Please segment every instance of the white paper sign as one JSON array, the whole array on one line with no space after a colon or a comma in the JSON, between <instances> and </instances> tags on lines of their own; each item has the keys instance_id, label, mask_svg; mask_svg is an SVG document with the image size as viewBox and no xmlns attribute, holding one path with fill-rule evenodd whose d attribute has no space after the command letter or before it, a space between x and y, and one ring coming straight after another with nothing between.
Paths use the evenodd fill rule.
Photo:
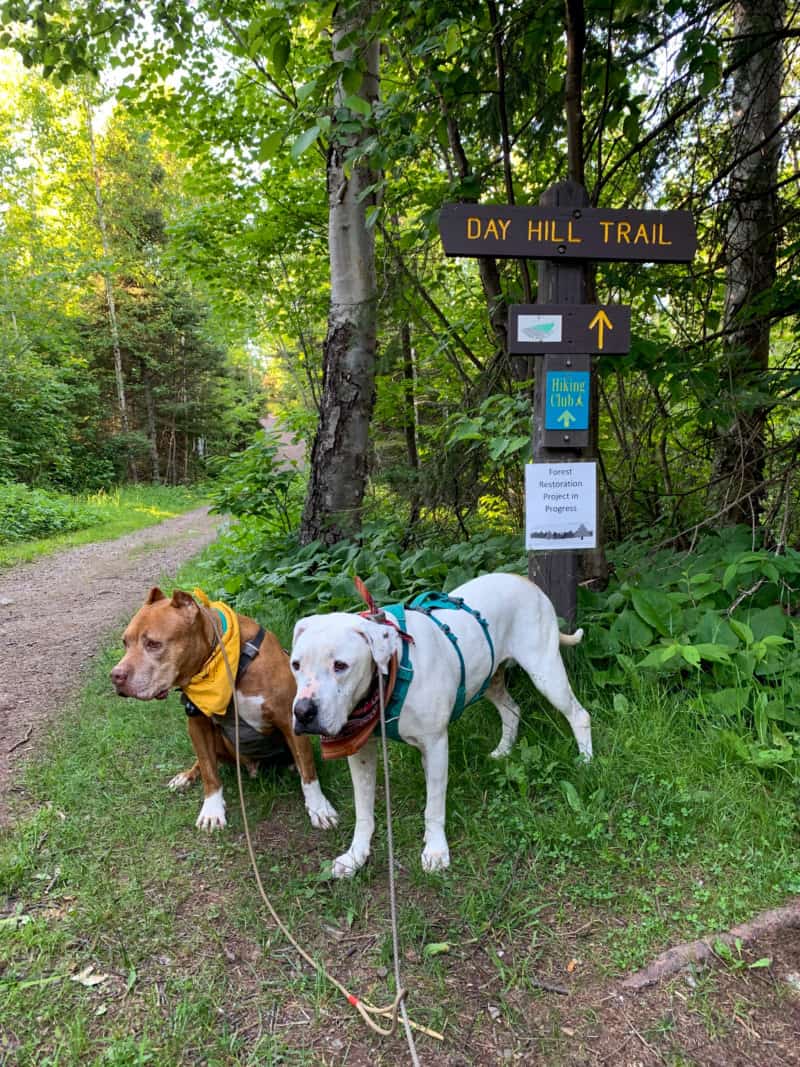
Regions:
<instances>
[{"instance_id":1,"label":"white paper sign","mask_svg":"<svg viewBox=\"0 0 800 1067\"><path fill-rule=\"evenodd\" d=\"M584 461L527 464L525 470L526 500L526 549L532 550L587 549L597 547L597 482L596 463Z\"/></svg>"}]
</instances>

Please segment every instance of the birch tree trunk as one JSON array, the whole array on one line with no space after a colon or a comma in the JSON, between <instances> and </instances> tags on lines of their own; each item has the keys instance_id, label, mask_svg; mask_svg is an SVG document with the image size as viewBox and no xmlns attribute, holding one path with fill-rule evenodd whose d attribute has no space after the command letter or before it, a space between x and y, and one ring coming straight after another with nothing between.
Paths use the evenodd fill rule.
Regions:
<instances>
[{"instance_id":1,"label":"birch tree trunk","mask_svg":"<svg viewBox=\"0 0 800 1067\"><path fill-rule=\"evenodd\" d=\"M762 504L765 463L765 434L769 408L763 401L763 374L768 370L770 335L769 308L757 308L758 300L772 288L776 279L778 208L776 188L781 145L780 106L783 77L782 33L785 15L784 0L738 0L734 5L733 45L743 62L737 66L732 89L733 114L731 139L730 214L727 228L726 285L724 313L725 343L722 395L729 397L733 414L727 427L719 431L715 461L716 505L725 510L721 520L730 523L757 523Z\"/></svg>"},{"instance_id":2,"label":"birch tree trunk","mask_svg":"<svg viewBox=\"0 0 800 1067\"><path fill-rule=\"evenodd\" d=\"M129 427L125 386L123 372L115 301L111 276L107 266L110 253L101 183L93 131L93 119L91 107L87 99L85 105L86 123L90 152L97 222L100 235L102 252L105 263L102 273L105 291L112 349L121 429L124 433L128 433Z\"/></svg>"},{"instance_id":3,"label":"birch tree trunk","mask_svg":"<svg viewBox=\"0 0 800 1067\"><path fill-rule=\"evenodd\" d=\"M366 210L376 202L373 194L363 194L377 176L360 160L345 167L347 154L361 143L370 132L366 123L357 134L342 130L337 116L348 113L343 101L347 95L340 78L335 92L334 113L327 168L331 294L327 334L324 347L323 387L318 428L312 449L310 479L299 536L303 544L319 538L328 545L360 531L361 511L368 472L367 451L370 420L375 400L375 375L377 296L374 255L374 230L366 225ZM334 12L333 62L360 69L363 77L357 95L371 105L378 99L379 42L369 36L368 22L374 10L374 0L357 0L337 5Z\"/></svg>"}]
</instances>

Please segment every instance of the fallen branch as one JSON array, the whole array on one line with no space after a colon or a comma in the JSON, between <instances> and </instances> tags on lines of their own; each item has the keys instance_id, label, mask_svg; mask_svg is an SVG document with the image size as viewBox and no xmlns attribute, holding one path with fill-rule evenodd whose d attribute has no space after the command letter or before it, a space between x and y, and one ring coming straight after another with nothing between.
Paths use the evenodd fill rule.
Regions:
<instances>
[{"instance_id":1,"label":"fallen branch","mask_svg":"<svg viewBox=\"0 0 800 1067\"><path fill-rule=\"evenodd\" d=\"M568 996L570 991L565 987L535 978L533 978L528 980L532 986L543 990L561 995Z\"/></svg>"},{"instance_id":2,"label":"fallen branch","mask_svg":"<svg viewBox=\"0 0 800 1067\"><path fill-rule=\"evenodd\" d=\"M800 897L783 907L765 912L748 922L707 938L681 944L664 952L647 966L624 979L620 985L623 990L638 991L673 975L693 963L702 963L715 955L715 946L720 943L730 947L738 941L743 943L780 930L800 927Z\"/></svg>"},{"instance_id":3,"label":"fallen branch","mask_svg":"<svg viewBox=\"0 0 800 1067\"><path fill-rule=\"evenodd\" d=\"M23 745L29 740L32 734L33 730L33 726L31 723L24 738L23 738L7 749L7 754L10 754Z\"/></svg>"}]
</instances>

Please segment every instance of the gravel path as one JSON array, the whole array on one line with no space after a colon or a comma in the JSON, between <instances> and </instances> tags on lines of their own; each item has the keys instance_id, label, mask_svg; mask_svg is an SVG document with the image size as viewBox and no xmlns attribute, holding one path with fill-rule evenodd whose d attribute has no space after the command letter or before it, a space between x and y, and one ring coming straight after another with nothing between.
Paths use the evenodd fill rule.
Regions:
<instances>
[{"instance_id":1,"label":"gravel path","mask_svg":"<svg viewBox=\"0 0 800 1067\"><path fill-rule=\"evenodd\" d=\"M84 673L115 626L123 624L142 603L150 587L165 576L174 575L181 565L214 540L221 520L202 508L110 541L81 546L0 572L0 714L4 727L0 734L0 825L9 821L8 796L13 787L15 768L35 747L51 714L80 687Z\"/></svg>"}]
</instances>

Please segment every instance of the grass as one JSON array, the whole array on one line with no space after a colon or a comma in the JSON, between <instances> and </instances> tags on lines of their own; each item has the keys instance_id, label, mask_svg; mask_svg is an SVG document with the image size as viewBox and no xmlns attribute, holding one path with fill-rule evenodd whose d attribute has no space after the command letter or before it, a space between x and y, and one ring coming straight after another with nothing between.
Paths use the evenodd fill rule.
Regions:
<instances>
[{"instance_id":1,"label":"grass","mask_svg":"<svg viewBox=\"0 0 800 1067\"><path fill-rule=\"evenodd\" d=\"M200 505L205 501L204 493L198 488L141 485L122 487L110 492L101 492L79 499L101 515L101 521L72 532L20 543L0 544L0 568L7 567L52 553L62 548L114 539L138 529L153 525Z\"/></svg>"},{"instance_id":2,"label":"grass","mask_svg":"<svg viewBox=\"0 0 800 1067\"><path fill-rule=\"evenodd\" d=\"M642 964L664 946L730 925L800 890L797 785L785 772L765 775L732 760L714 727L654 687L614 700L592 687L591 674L576 656L567 667L594 718L596 759L588 767L578 763L569 729L518 674L511 685L525 715L519 744L506 762L487 759L500 731L494 710L484 702L471 709L452 731L447 823L453 867L440 875L421 871L423 780L417 753L398 745L390 751L404 974L412 1017L447 1034L444 1051L421 1040L423 1062L460 1051L471 1062L494 1062L501 1049L523 1050L547 1032L553 1065L563 1050L552 1006L536 989L537 977L562 984L574 962L573 980L601 980ZM225 777L229 822L226 832L208 838L193 827L200 796L169 794L164 783L192 757L178 701L145 705L112 697L106 678L119 650L109 648L81 700L63 714L47 754L32 765L26 780L31 808L0 846L0 1050L20 1065L312 1064L352 1062L395 1064L405 1058L402 1039L382 1041L368 1035L350 1008L298 960L262 913L246 858L234 776ZM329 861L347 847L353 824L352 793L344 761L321 766L322 785L342 817L336 832L313 831L305 817L296 776L285 770L245 781L246 800L266 889L298 938L359 995L380 1004L391 999L391 954L381 799L372 860L356 879L342 883L328 880ZM71 980L88 965L107 977L93 987ZM293 621L284 612L270 623L285 643ZM192 585L198 571L185 571L180 584Z\"/></svg>"}]
</instances>

